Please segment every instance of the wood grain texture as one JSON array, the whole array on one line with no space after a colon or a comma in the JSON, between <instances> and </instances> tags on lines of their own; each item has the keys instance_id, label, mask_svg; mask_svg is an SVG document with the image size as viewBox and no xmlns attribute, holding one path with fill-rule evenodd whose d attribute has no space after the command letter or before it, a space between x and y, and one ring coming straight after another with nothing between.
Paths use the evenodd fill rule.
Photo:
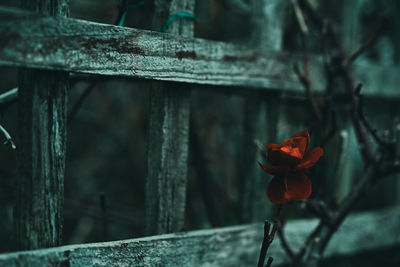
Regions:
<instances>
[{"instance_id":1,"label":"wood grain texture","mask_svg":"<svg viewBox=\"0 0 400 267\"><path fill-rule=\"evenodd\" d=\"M67 72L37 70L21 68L18 74L18 127L19 141L17 153L17 199L15 211L15 226L16 246L20 249L34 249L46 247L57 246L61 244L63 209L64 177L66 142L66 128L67 92L69 85ZM40 13L58 16L66 15L66 1L49 0L37 1L27 1L22 1L23 6L30 8L36 8Z\"/></svg>"},{"instance_id":2,"label":"wood grain texture","mask_svg":"<svg viewBox=\"0 0 400 267\"><path fill-rule=\"evenodd\" d=\"M148 173L146 181L146 226L148 234L161 234L182 231L184 224L186 197L188 146L190 107L190 85L167 82L153 82L150 92L150 120L148 133ZM159 27L168 20L169 15L184 11L194 13L194 0L157 0L155 4L155 15L153 21L153 27ZM193 36L193 21L181 19L175 19L166 31L179 35Z\"/></svg>"},{"instance_id":3,"label":"wood grain texture","mask_svg":"<svg viewBox=\"0 0 400 267\"><path fill-rule=\"evenodd\" d=\"M150 120L147 140L148 144L148 172L146 182L146 229L148 234L154 234L167 233L181 231L184 226L184 219L186 192L188 145L190 98L189 90L180 84L175 84L153 83L151 91L150 116Z\"/></svg>"},{"instance_id":4,"label":"wood grain texture","mask_svg":"<svg viewBox=\"0 0 400 267\"><path fill-rule=\"evenodd\" d=\"M149 79L215 85L238 86L253 88L276 89L303 92L304 90L293 71L293 64L302 60L300 56L271 52L262 52L243 46L188 37L180 37L168 34L108 25L73 19L44 17L30 12L7 8L0 8L0 66L21 66L72 71L82 73L125 76ZM367 95L379 95L385 97L400 97L398 86L400 79L398 67L386 68L369 64L365 65L359 64L355 69L357 79L364 84L363 93ZM318 92L324 90L325 86L324 70L321 58L317 56L310 59L310 75L313 79L313 89Z\"/></svg>"},{"instance_id":5,"label":"wood grain texture","mask_svg":"<svg viewBox=\"0 0 400 267\"><path fill-rule=\"evenodd\" d=\"M163 235L126 240L109 242L65 246L61 247L14 253L0 254L0 265L9 267L24 266L38 267L47 266L166 266L255 266L258 258L259 247L262 239L263 227L261 223L247 225ZM400 244L400 206L390 209L378 211L361 213L350 215L339 229L331 241L324 256L329 257L365 252L388 248ZM285 232L293 249L298 250L305 239L317 224L317 219L290 220L285 227ZM274 266L288 261L278 239L275 239L269 250L269 254L274 257Z\"/></svg>"}]
</instances>

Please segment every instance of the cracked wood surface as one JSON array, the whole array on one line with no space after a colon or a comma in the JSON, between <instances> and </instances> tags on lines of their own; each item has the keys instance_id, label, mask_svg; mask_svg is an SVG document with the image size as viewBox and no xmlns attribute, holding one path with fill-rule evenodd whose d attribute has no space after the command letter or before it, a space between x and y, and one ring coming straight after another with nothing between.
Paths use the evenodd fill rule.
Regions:
<instances>
[{"instance_id":1,"label":"cracked wood surface","mask_svg":"<svg viewBox=\"0 0 400 267\"><path fill-rule=\"evenodd\" d=\"M148 159L148 174L146 180L146 229L148 235L162 234L181 231L184 227L185 221L186 190L188 169L188 143L190 108L190 86L186 84L179 84L172 82L160 82L152 81L150 95L150 112L148 136L148 147L147 151ZM153 28L158 28L167 21L169 16L178 12L194 12L194 0L156 0L155 5L155 14L153 20ZM186 36L193 36L193 21L185 19L176 19L169 26L167 31Z\"/></svg>"},{"instance_id":2,"label":"cracked wood surface","mask_svg":"<svg viewBox=\"0 0 400 267\"><path fill-rule=\"evenodd\" d=\"M17 178L16 203L14 215L16 244L18 249L34 249L61 245L63 211L65 159L66 151L66 127L67 93L69 87L68 72L49 70L40 70L21 68L18 72L18 125ZM68 0L23 0L22 5L26 8L36 10L41 13L57 16L66 16L68 12Z\"/></svg>"},{"instance_id":3,"label":"cracked wood surface","mask_svg":"<svg viewBox=\"0 0 400 267\"><path fill-rule=\"evenodd\" d=\"M302 61L302 57L279 52L261 52L244 46L189 37L183 37L174 35L122 27L67 18L55 18L42 16L31 12L1 7L0 12L0 66L20 66L71 71L81 73L124 76L149 79L215 85L238 86L249 88L260 88L286 90L303 92L303 88L293 71L293 63ZM358 81L364 83L363 93L367 95L378 95L384 97L400 97L398 86L400 79L398 67L383 67L369 64L365 65L357 64L354 70ZM324 68L321 58L317 56L310 59L310 76L315 83L312 90L321 91L325 88Z\"/></svg>"},{"instance_id":4,"label":"cracked wood surface","mask_svg":"<svg viewBox=\"0 0 400 267\"><path fill-rule=\"evenodd\" d=\"M260 223L214 229L162 235L127 240L98 243L71 245L53 248L4 254L0 254L0 265L12 267L21 266L121 266L255 266L258 258L259 248L262 239L263 225ZM349 216L332 239L325 253L326 257L346 255L383 249L400 244L400 206L378 211L358 213ZM285 233L289 242L293 249L298 250L308 235L317 224L317 219L300 219L289 221L285 227ZM279 238L272 243L268 254L274 257L274 265L278 265L287 261L285 253L280 246Z\"/></svg>"}]
</instances>

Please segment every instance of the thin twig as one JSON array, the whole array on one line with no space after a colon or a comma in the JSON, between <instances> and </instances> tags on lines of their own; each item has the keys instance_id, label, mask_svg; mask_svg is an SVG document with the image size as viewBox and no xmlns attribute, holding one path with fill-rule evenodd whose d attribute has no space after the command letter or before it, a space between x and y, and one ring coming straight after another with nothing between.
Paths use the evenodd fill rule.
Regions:
<instances>
[{"instance_id":1,"label":"thin twig","mask_svg":"<svg viewBox=\"0 0 400 267\"><path fill-rule=\"evenodd\" d=\"M263 267L264 265L266 255L268 248L268 243L270 226L271 226L270 222L266 220L264 223L264 233L263 240L260 252L258 263L257 267Z\"/></svg>"},{"instance_id":2,"label":"thin twig","mask_svg":"<svg viewBox=\"0 0 400 267\"><path fill-rule=\"evenodd\" d=\"M269 257L267 261L267 263L265 267L270 267L272 265L273 259L272 257Z\"/></svg>"},{"instance_id":3,"label":"thin twig","mask_svg":"<svg viewBox=\"0 0 400 267\"><path fill-rule=\"evenodd\" d=\"M380 36L385 25L386 25L387 19L386 17L383 17L374 28L374 29L371 34L367 41L350 56L346 63L347 66L354 62L356 59L368 49L373 46L373 45Z\"/></svg>"},{"instance_id":4,"label":"thin twig","mask_svg":"<svg viewBox=\"0 0 400 267\"><path fill-rule=\"evenodd\" d=\"M13 149L16 149L16 146L13 141L10 135L6 130L5 127L4 129L0 123L0 129L3 133L6 139L5 145L6 143L10 143Z\"/></svg>"},{"instance_id":5,"label":"thin twig","mask_svg":"<svg viewBox=\"0 0 400 267\"><path fill-rule=\"evenodd\" d=\"M278 232L278 236L281 242L282 248L283 248L285 252L291 260L292 262L295 258L295 254L289 245L289 244L284 234L283 228L284 230L285 223L283 220L282 223L281 227L279 227Z\"/></svg>"},{"instance_id":6,"label":"thin twig","mask_svg":"<svg viewBox=\"0 0 400 267\"><path fill-rule=\"evenodd\" d=\"M294 71L297 76L299 80L302 84L306 91L307 95L308 98L312 106L312 108L316 117L319 120L317 121L322 121L322 116L318 106L315 99L314 95L312 93L311 88L311 84L309 78L305 75L301 74L301 72L298 65L296 64L294 67ZM308 72L307 68L306 71L307 72Z\"/></svg>"},{"instance_id":7,"label":"thin twig","mask_svg":"<svg viewBox=\"0 0 400 267\"><path fill-rule=\"evenodd\" d=\"M70 124L86 98L97 84L97 81L92 81L79 98L77 102L72 109L67 118L67 124ZM118 5L118 12L114 25L119 25L121 19L124 13L127 9L127 0L122 0L120 5Z\"/></svg>"},{"instance_id":8,"label":"thin twig","mask_svg":"<svg viewBox=\"0 0 400 267\"><path fill-rule=\"evenodd\" d=\"M301 6L310 19L320 30L322 34L328 38L330 42L337 51L334 55L335 59L331 61L336 72L330 74L338 77L343 80L345 88L352 101L353 110L351 115L359 146L367 167L367 173L355 187L347 196L337 211L331 215L327 215L326 211L315 208L322 218L319 225L310 236L298 254L296 261L300 264L306 251L310 253L316 253L318 261L332 236L336 231L353 208L355 204L367 190L370 185L372 180L383 174L376 163L378 162L377 153L375 153L368 135L371 131L368 131L366 124L362 121L365 119L360 111L360 104L359 93L362 86L355 87L350 72L349 65L345 64L345 53L339 37L336 32L333 26L320 16L306 0L300 0ZM303 79L303 84L306 89L309 88L309 80L304 81L304 75L300 75L300 71L297 70L298 76ZM362 51L372 44L372 40L360 51ZM317 243L310 242L315 239L319 239ZM356 56L354 54L350 61L354 60ZM315 244L309 249L311 243ZM331 219L322 219L326 217Z\"/></svg>"},{"instance_id":9,"label":"thin twig","mask_svg":"<svg viewBox=\"0 0 400 267\"><path fill-rule=\"evenodd\" d=\"M378 144L384 147L386 147L390 144L381 139L377 134L377 130L373 129L373 128L370 124L365 117L365 116L362 109L363 107L363 99L360 93L362 88L362 84L360 83L356 86L355 95L358 99L359 104L358 107L358 113L361 121L364 125L367 130Z\"/></svg>"},{"instance_id":10,"label":"thin twig","mask_svg":"<svg viewBox=\"0 0 400 267\"><path fill-rule=\"evenodd\" d=\"M17 99L18 95L18 88L14 88L2 94L0 94L0 106L2 106L10 103L15 101Z\"/></svg>"},{"instance_id":11,"label":"thin twig","mask_svg":"<svg viewBox=\"0 0 400 267\"><path fill-rule=\"evenodd\" d=\"M324 138L320 143L320 146L323 148L327 145L330 140L334 137L338 129L337 121L336 116L336 115L333 111L332 113L332 117L331 122L332 120L331 126L329 131Z\"/></svg>"},{"instance_id":12,"label":"thin twig","mask_svg":"<svg viewBox=\"0 0 400 267\"><path fill-rule=\"evenodd\" d=\"M326 204L326 203L321 200L309 200L309 199L305 201L306 208L317 217L321 219L324 223L331 224L332 216L331 212Z\"/></svg>"},{"instance_id":13,"label":"thin twig","mask_svg":"<svg viewBox=\"0 0 400 267\"><path fill-rule=\"evenodd\" d=\"M297 0L291 0L291 3L294 9L295 15L301 31L304 35L307 35L309 31L309 30L305 21L304 16L299 6L299 4Z\"/></svg>"},{"instance_id":14,"label":"thin twig","mask_svg":"<svg viewBox=\"0 0 400 267\"><path fill-rule=\"evenodd\" d=\"M315 240L321 231L324 224L322 220L320 222L310 235L309 235L307 239L304 243L303 245L294 258L293 262L297 265L300 264L309 246L312 242L314 240Z\"/></svg>"},{"instance_id":15,"label":"thin twig","mask_svg":"<svg viewBox=\"0 0 400 267\"><path fill-rule=\"evenodd\" d=\"M118 13L116 19L114 23L114 25L119 25L119 24L124 13L125 11L126 13L127 7L127 0L122 0L120 5L116 6L118 7Z\"/></svg>"},{"instance_id":16,"label":"thin twig","mask_svg":"<svg viewBox=\"0 0 400 267\"><path fill-rule=\"evenodd\" d=\"M281 212L283 208L283 205L278 205L278 208L276 218L274 222L271 232L270 230L269 232L271 224L269 221L265 221L264 224L264 233L263 240L261 248L260 253L258 264L257 266L259 267L263 267L264 265L266 255L269 248L274 239L274 238L279 226L279 219L281 215Z\"/></svg>"}]
</instances>

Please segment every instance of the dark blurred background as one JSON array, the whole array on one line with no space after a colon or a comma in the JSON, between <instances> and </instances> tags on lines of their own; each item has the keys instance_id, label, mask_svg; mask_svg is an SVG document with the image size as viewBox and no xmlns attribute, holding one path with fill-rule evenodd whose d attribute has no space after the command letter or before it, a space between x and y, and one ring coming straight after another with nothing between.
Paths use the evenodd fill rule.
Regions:
<instances>
[{"instance_id":1,"label":"dark blurred background","mask_svg":"<svg viewBox=\"0 0 400 267\"><path fill-rule=\"evenodd\" d=\"M133 238L144 235L145 197L144 193L147 164L146 149L146 135L148 119L148 80L106 77L93 77L71 74L71 88L69 92L69 112L75 110L68 124L68 140L66 169L63 244L70 244ZM243 88L219 88L215 90L209 86L194 85L192 95L189 171L185 230L201 229L239 224L245 222L241 213L241 189L245 178L241 174L244 136L246 132L245 94ZM357 63L372 63L390 68L400 63L400 2L395 0L375 1L370 0L336 1L312 0L322 14L336 23L343 34L343 39L349 49L354 50L366 39L379 19L384 16L386 20L386 26L374 46L357 59ZM334 206L351 190L351 186L362 174L362 163L348 115L349 101L337 97L335 108L339 128L326 148L321 164L314 170L312 198L319 197ZM246 0L197 0L195 14L198 19L195 26L195 35L200 38L247 44L250 38L250 16L239 4ZM276 117L276 124L259 124L260 128L267 127L270 134L260 141L264 144L281 142L303 129L310 129L313 147L323 139L305 94L283 93L273 90L262 95L279 100L265 117ZM12 251L12 218L14 198L16 153L8 145L1 145L0 150L0 252ZM367 118L383 138L394 141L400 149L400 119L399 98L366 97L364 109ZM116 22L119 0L71 0L71 17L109 24ZM400 204L400 177L397 175L386 179L376 185L358 205L356 210L372 210ZM307 41L301 36L293 11L290 7L285 22L284 51L305 54L323 53L323 48L317 34L311 32ZM400 259L393 256L398 248L387 248L372 254L355 255L350 258L340 258L329 261L326 266L375 266L379 263L388 266L398 266ZM129 10L126 17L125 26L143 29L151 29L151 20L154 7L152 1L147 1L144 6ZM16 102L0 108L0 122L15 139L17 135ZM13 68L0 68L0 94L17 86L17 70ZM299 218L312 216L297 204L289 206L288 218ZM107 235L103 233L103 215L100 203L101 195L106 200ZM19 7L18 1L2 0L0 4ZM269 201L263 192L263 202L270 208ZM270 176L265 174L266 185ZM258 216L267 218L267 214Z\"/></svg>"}]
</instances>

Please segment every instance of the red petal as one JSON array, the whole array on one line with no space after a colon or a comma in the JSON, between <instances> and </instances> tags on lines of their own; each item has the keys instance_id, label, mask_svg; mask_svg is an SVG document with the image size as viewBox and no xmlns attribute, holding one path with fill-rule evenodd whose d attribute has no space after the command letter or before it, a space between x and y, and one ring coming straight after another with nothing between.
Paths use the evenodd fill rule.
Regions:
<instances>
[{"instance_id":1,"label":"red petal","mask_svg":"<svg viewBox=\"0 0 400 267\"><path fill-rule=\"evenodd\" d=\"M287 196L289 199L294 200L303 200L308 198L311 194L312 190L311 181L309 180L307 176L301 173L294 173L287 175L284 179Z\"/></svg>"},{"instance_id":2,"label":"red petal","mask_svg":"<svg viewBox=\"0 0 400 267\"><path fill-rule=\"evenodd\" d=\"M266 172L273 175L282 174L283 174L287 173L290 169L290 167L286 166L267 166L259 162L258 163L263 169Z\"/></svg>"},{"instance_id":3,"label":"red petal","mask_svg":"<svg viewBox=\"0 0 400 267\"><path fill-rule=\"evenodd\" d=\"M301 159L303 158L303 154L298 147L297 147L286 146L281 148L281 151L287 155L288 156L292 157L296 159Z\"/></svg>"},{"instance_id":4,"label":"red petal","mask_svg":"<svg viewBox=\"0 0 400 267\"><path fill-rule=\"evenodd\" d=\"M301 137L305 138L305 149L303 153L303 154L308 150L310 142L310 136L308 131L306 130L303 131L299 133L298 133L291 138L297 137Z\"/></svg>"},{"instance_id":5,"label":"red petal","mask_svg":"<svg viewBox=\"0 0 400 267\"><path fill-rule=\"evenodd\" d=\"M281 147L277 144L267 144L266 147L267 150L279 150L280 148Z\"/></svg>"},{"instance_id":6,"label":"red petal","mask_svg":"<svg viewBox=\"0 0 400 267\"><path fill-rule=\"evenodd\" d=\"M267 152L267 160L272 164L278 164L282 162L280 148L280 146L276 144L268 144L267 146L266 144Z\"/></svg>"},{"instance_id":7,"label":"red petal","mask_svg":"<svg viewBox=\"0 0 400 267\"><path fill-rule=\"evenodd\" d=\"M298 169L310 168L311 167L316 163L323 154L323 149L320 147L316 147L308 153L307 153L303 159L296 167Z\"/></svg>"},{"instance_id":8,"label":"red petal","mask_svg":"<svg viewBox=\"0 0 400 267\"><path fill-rule=\"evenodd\" d=\"M281 176L277 176L272 179L268 186L267 191L267 195L271 202L275 204L283 204L287 202L287 200L285 197L285 189L284 178Z\"/></svg>"}]
</instances>

